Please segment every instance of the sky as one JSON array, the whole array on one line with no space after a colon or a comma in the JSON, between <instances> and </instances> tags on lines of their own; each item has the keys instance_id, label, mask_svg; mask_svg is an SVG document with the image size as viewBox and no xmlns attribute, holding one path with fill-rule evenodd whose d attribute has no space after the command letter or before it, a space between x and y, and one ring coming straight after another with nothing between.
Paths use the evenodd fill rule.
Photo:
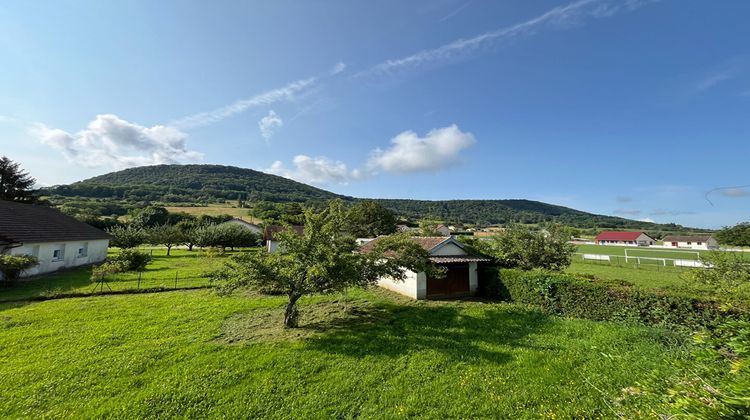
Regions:
<instances>
[{"instance_id":1,"label":"sky","mask_svg":"<svg viewBox=\"0 0 750 420\"><path fill-rule=\"evenodd\" d=\"M750 219L750 1L656 0L486 1L473 0L353 1L125 1L6 1L0 4L0 154L19 162L43 185L65 184L127 167L166 163L207 163L240 166L288 177L342 194L359 197L430 199L533 199L600 214L714 229Z\"/></svg>"}]
</instances>

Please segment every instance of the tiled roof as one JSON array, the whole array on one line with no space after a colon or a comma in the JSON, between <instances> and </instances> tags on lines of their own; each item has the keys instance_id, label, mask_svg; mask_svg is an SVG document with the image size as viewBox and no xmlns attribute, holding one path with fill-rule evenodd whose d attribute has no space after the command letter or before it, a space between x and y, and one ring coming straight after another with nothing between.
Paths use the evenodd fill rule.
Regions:
<instances>
[{"instance_id":1,"label":"tiled roof","mask_svg":"<svg viewBox=\"0 0 750 420\"><path fill-rule=\"evenodd\" d=\"M107 233L62 213L56 209L49 207L0 200L0 241L6 238L8 242L25 243L82 240L110 239Z\"/></svg>"},{"instance_id":2,"label":"tiled roof","mask_svg":"<svg viewBox=\"0 0 750 420\"><path fill-rule=\"evenodd\" d=\"M666 236L663 238L663 242L706 242L713 237L710 235L703 235L681 236L672 235L670 236Z\"/></svg>"},{"instance_id":3,"label":"tiled roof","mask_svg":"<svg viewBox=\"0 0 750 420\"><path fill-rule=\"evenodd\" d=\"M601 240L620 241L635 241L644 232L625 232L609 231L605 231L597 235L595 239L597 241Z\"/></svg>"},{"instance_id":4,"label":"tiled roof","mask_svg":"<svg viewBox=\"0 0 750 420\"><path fill-rule=\"evenodd\" d=\"M455 263L478 262L490 262L491 259L479 257L467 256L440 256L436 257L430 257L430 260L434 263L440 264L443 263Z\"/></svg>"},{"instance_id":5,"label":"tiled roof","mask_svg":"<svg viewBox=\"0 0 750 420\"><path fill-rule=\"evenodd\" d=\"M430 251L442 243L446 241L451 239L450 237L440 236L435 237L411 237L410 239L418 244L427 251ZM378 241L382 237L379 237L363 245L360 249L361 252L369 252L373 250Z\"/></svg>"}]
</instances>

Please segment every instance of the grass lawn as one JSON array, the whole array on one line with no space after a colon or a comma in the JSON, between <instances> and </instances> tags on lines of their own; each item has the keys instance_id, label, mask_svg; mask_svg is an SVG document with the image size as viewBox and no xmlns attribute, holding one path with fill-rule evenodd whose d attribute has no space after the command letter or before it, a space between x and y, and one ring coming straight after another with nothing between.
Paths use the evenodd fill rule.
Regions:
<instances>
[{"instance_id":1,"label":"grass lawn","mask_svg":"<svg viewBox=\"0 0 750 420\"><path fill-rule=\"evenodd\" d=\"M235 217L244 219L246 221L256 223L260 223L260 221L250 216L248 211L251 209L245 208L234 207L227 205L216 204L218 205L212 205L199 207L185 206L187 207L171 206L164 207L171 213L182 212L191 214L195 216L204 215L216 216L221 215L229 215Z\"/></svg>"},{"instance_id":2,"label":"grass lawn","mask_svg":"<svg viewBox=\"0 0 750 420\"><path fill-rule=\"evenodd\" d=\"M207 290L60 299L40 302L0 304L0 417L305 417L494 417L615 417L615 411L634 417L652 414L656 403L638 393L638 383L651 374L670 375L669 361L683 354L672 342L682 342L674 334L655 328L550 317L535 310L513 305L463 301L441 302L414 302L378 289L351 291L345 310L339 295L302 299L302 328L287 331L281 328L283 297L238 296L220 297Z\"/></svg>"},{"instance_id":3,"label":"grass lawn","mask_svg":"<svg viewBox=\"0 0 750 420\"><path fill-rule=\"evenodd\" d=\"M750 302L750 284L741 288L731 295L727 295L713 286L695 282L683 277L684 270L666 269L657 270L653 268L644 267L638 268L626 266L621 267L589 262L573 262L566 271L570 273L588 276L593 276L598 279L628 283L641 288L655 290L664 290L674 294L747 303Z\"/></svg>"},{"instance_id":4,"label":"grass lawn","mask_svg":"<svg viewBox=\"0 0 750 420\"><path fill-rule=\"evenodd\" d=\"M577 253L583 253L605 255L624 257L619 260L624 262L625 250L627 250L629 256L674 259L698 259L698 255L705 255L715 251L678 249L674 250L657 248L615 246L591 245L576 245ZM744 252L738 252L737 255L750 260L750 253Z\"/></svg>"},{"instance_id":5,"label":"grass lawn","mask_svg":"<svg viewBox=\"0 0 750 420\"><path fill-rule=\"evenodd\" d=\"M225 257L208 258L204 252L199 250L191 251L184 249L172 249L170 256L166 256L166 248L141 248L145 252L151 252L153 259L142 274L139 287L139 274L133 272L116 274L113 278L109 278L104 288L105 292L111 290L118 291L135 289L160 288L179 288L206 286L210 283L206 274L219 265ZM0 287L0 302L13 300L26 299L41 296L61 296L73 294L92 293L95 285L90 279L91 275L91 267L87 266L46 275L20 281L8 288ZM118 249L110 249L110 254L117 253ZM232 254L227 252L224 256Z\"/></svg>"}]
</instances>

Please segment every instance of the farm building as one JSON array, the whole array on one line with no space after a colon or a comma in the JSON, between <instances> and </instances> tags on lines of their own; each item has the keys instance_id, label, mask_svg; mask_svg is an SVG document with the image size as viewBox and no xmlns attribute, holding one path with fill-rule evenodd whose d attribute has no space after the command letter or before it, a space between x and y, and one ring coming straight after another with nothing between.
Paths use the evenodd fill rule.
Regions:
<instances>
[{"instance_id":1,"label":"farm building","mask_svg":"<svg viewBox=\"0 0 750 420\"><path fill-rule=\"evenodd\" d=\"M271 253L275 252L278 246L279 242L274 236L282 231L287 227L278 225L269 225L264 228L263 234L263 239L266 244L267 252ZM295 225L290 227L300 235L304 234L304 227L302 226Z\"/></svg>"},{"instance_id":2,"label":"farm building","mask_svg":"<svg viewBox=\"0 0 750 420\"><path fill-rule=\"evenodd\" d=\"M32 255L40 261L37 266L25 272L25 276L40 274L67 268L100 262L106 258L110 238L108 234L62 213L54 208L6 201L0 201L0 254L11 255Z\"/></svg>"},{"instance_id":3,"label":"farm building","mask_svg":"<svg viewBox=\"0 0 750 420\"><path fill-rule=\"evenodd\" d=\"M412 237L411 239L419 244L430 253L432 262L447 269L446 276L440 279L434 278L428 278L425 272L416 273L408 270L405 281L401 282L388 278L383 278L378 282L379 286L415 299L435 298L470 295L476 292L478 285L478 264L490 262L488 259L469 255L462 244L451 237L444 237ZM377 238L361 247L361 251L366 252L374 248Z\"/></svg>"},{"instance_id":4,"label":"farm building","mask_svg":"<svg viewBox=\"0 0 750 420\"><path fill-rule=\"evenodd\" d=\"M232 224L241 226L248 229L254 234L259 235L263 235L264 231L262 227L256 224L248 222L240 218L233 218L221 224Z\"/></svg>"},{"instance_id":5,"label":"farm building","mask_svg":"<svg viewBox=\"0 0 750 420\"><path fill-rule=\"evenodd\" d=\"M685 248L703 250L714 249L718 249L718 241L710 235L703 235L681 236L670 235L663 238L663 246L671 248Z\"/></svg>"},{"instance_id":6,"label":"farm building","mask_svg":"<svg viewBox=\"0 0 750 420\"><path fill-rule=\"evenodd\" d=\"M649 236L642 232L631 232L609 231L604 231L595 237L595 244L600 245L635 246L650 246L655 244L655 240Z\"/></svg>"}]
</instances>

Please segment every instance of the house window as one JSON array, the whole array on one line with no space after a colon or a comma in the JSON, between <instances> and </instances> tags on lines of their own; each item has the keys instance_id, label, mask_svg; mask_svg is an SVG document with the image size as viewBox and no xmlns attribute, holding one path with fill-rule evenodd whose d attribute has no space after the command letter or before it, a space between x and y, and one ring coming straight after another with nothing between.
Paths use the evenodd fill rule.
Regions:
<instances>
[{"instance_id":1,"label":"house window","mask_svg":"<svg viewBox=\"0 0 750 420\"><path fill-rule=\"evenodd\" d=\"M63 257L62 249L54 249L53 252L52 261L60 261L64 258Z\"/></svg>"},{"instance_id":2,"label":"house window","mask_svg":"<svg viewBox=\"0 0 750 420\"><path fill-rule=\"evenodd\" d=\"M698 246L702 245L702 242L698 242L696 243Z\"/></svg>"},{"instance_id":3,"label":"house window","mask_svg":"<svg viewBox=\"0 0 750 420\"><path fill-rule=\"evenodd\" d=\"M687 242L687 245L692 245L692 242Z\"/></svg>"},{"instance_id":4,"label":"house window","mask_svg":"<svg viewBox=\"0 0 750 420\"><path fill-rule=\"evenodd\" d=\"M88 252L88 243L84 243L78 248L77 257L79 258L86 257Z\"/></svg>"}]
</instances>

